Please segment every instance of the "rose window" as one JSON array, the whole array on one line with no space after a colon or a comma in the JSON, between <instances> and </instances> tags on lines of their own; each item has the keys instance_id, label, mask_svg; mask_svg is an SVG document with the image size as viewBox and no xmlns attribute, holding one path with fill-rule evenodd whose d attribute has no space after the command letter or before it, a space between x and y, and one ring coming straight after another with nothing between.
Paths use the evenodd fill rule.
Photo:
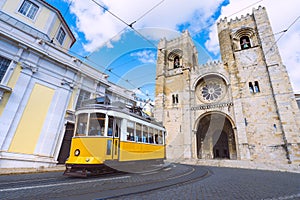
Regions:
<instances>
[{"instance_id":1,"label":"rose window","mask_svg":"<svg viewBox=\"0 0 300 200\"><path fill-rule=\"evenodd\" d=\"M220 84L214 83L210 83L203 86L202 91L202 95L205 100L208 100L213 101L219 98L222 93L222 89Z\"/></svg>"},{"instance_id":2,"label":"rose window","mask_svg":"<svg viewBox=\"0 0 300 200\"><path fill-rule=\"evenodd\" d=\"M211 103L222 100L223 99L225 95L227 90L226 87L224 80L218 77L207 77L203 79L202 79L196 88L196 94L199 100L205 103Z\"/></svg>"}]
</instances>

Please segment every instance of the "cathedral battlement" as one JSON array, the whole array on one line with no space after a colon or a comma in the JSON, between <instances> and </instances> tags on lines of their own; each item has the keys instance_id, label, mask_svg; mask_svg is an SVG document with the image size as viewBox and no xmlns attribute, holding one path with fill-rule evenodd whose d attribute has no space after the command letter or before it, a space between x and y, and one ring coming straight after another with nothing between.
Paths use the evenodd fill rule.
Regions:
<instances>
[{"instance_id":1,"label":"cathedral battlement","mask_svg":"<svg viewBox=\"0 0 300 200\"><path fill-rule=\"evenodd\" d=\"M200 65L201 68L212 68L219 67L223 65L223 62L219 60L213 60L215 61L211 61L204 64Z\"/></svg>"},{"instance_id":2,"label":"cathedral battlement","mask_svg":"<svg viewBox=\"0 0 300 200\"><path fill-rule=\"evenodd\" d=\"M261 11L266 12L266 8L261 6L257 6L259 7L257 9L253 8L253 12L257 12Z\"/></svg>"},{"instance_id":3,"label":"cathedral battlement","mask_svg":"<svg viewBox=\"0 0 300 200\"><path fill-rule=\"evenodd\" d=\"M177 37L166 42L170 45L169 46L179 45L177 44L179 44L186 40L191 40L191 37L188 30L184 30L184 32L183 30L180 37Z\"/></svg>"},{"instance_id":4,"label":"cathedral battlement","mask_svg":"<svg viewBox=\"0 0 300 200\"><path fill-rule=\"evenodd\" d=\"M252 11L253 13L254 14L248 13L246 15L242 15L239 17L234 18L236 19L231 18L229 22L227 18L228 17L221 18L217 24L218 27L222 27L226 26L225 27L230 24L238 23L249 20L252 20L254 15L260 12L266 12L266 11L265 7L259 6L256 10L254 7Z\"/></svg>"},{"instance_id":5,"label":"cathedral battlement","mask_svg":"<svg viewBox=\"0 0 300 200\"><path fill-rule=\"evenodd\" d=\"M234 19L231 18L230 21L230 23L234 23L244 21L250 19L252 16L252 14L247 13L247 15L246 16L242 15L241 16L240 18L237 17Z\"/></svg>"},{"instance_id":6,"label":"cathedral battlement","mask_svg":"<svg viewBox=\"0 0 300 200\"><path fill-rule=\"evenodd\" d=\"M222 61L218 60L213 60L215 61L210 61L204 64L199 65L198 70L199 70L198 72L199 74L214 73L223 73L224 75L227 74L225 70L224 69L224 65Z\"/></svg>"},{"instance_id":7,"label":"cathedral battlement","mask_svg":"<svg viewBox=\"0 0 300 200\"><path fill-rule=\"evenodd\" d=\"M243 21L251 20L253 16L253 15L248 13L244 16L245 15L241 15L241 17L236 17L235 19L231 18L229 22L228 21L226 16L225 18L220 20L217 24L219 27L225 26L230 24L239 23Z\"/></svg>"}]
</instances>

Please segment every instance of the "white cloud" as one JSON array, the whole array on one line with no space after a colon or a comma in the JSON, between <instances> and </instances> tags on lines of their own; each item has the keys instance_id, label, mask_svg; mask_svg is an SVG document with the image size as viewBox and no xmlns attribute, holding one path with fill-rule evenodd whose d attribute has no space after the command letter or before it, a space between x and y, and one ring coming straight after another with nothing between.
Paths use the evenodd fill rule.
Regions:
<instances>
[{"instance_id":1,"label":"white cloud","mask_svg":"<svg viewBox=\"0 0 300 200\"><path fill-rule=\"evenodd\" d=\"M135 29L151 27L175 30L177 25L185 23L189 23L189 27L194 27L191 31L195 29L199 30L199 26L203 26L208 19L213 15L220 4L224 0L202 1L189 0L185 1L179 0L165 0L160 4L161 0L150 1L148 0L128 0L124 1L108 0L96 1L101 5L105 6L111 12L119 18L118 19L109 13L105 11L91 0L77 0L72 2L70 9L70 11L77 16L77 23L78 31L83 32L88 43L84 45L85 51L93 51L106 43L110 44L110 39L121 31L126 28L126 24L120 21L122 20L128 24L138 21L132 25ZM160 5L151 10L157 3L158 4Z\"/></svg>"},{"instance_id":2,"label":"white cloud","mask_svg":"<svg viewBox=\"0 0 300 200\"><path fill-rule=\"evenodd\" d=\"M155 64L156 62L156 56L154 52L150 50L145 50L136 52L130 54L130 56L134 57L138 57L136 58L141 62L145 64L147 63L151 63Z\"/></svg>"},{"instance_id":3,"label":"white cloud","mask_svg":"<svg viewBox=\"0 0 300 200\"><path fill-rule=\"evenodd\" d=\"M218 26L214 25L209 28L210 30L209 37L210 39L206 41L205 45L207 49L211 52L216 55L219 54L220 50L218 38L217 33L217 27Z\"/></svg>"},{"instance_id":4,"label":"white cloud","mask_svg":"<svg viewBox=\"0 0 300 200\"><path fill-rule=\"evenodd\" d=\"M286 29L299 17L299 13L300 1L296 0L287 0L283 1L279 0L267 0L261 1L257 4L248 8L244 10L242 9L258 1L257 0L247 1L246 5L244 0L231 0L229 5L222 8L222 14L219 18L223 18L226 16L231 16L227 19L234 18L238 17L239 19L241 15L245 15L248 13L252 14L252 7L256 8L260 5L266 7L266 8L270 21L274 34L282 31ZM300 51L299 47L300 41L300 18L295 24L293 24L290 28L280 39L277 44L284 64L286 65L293 87L294 91L300 92L300 80L299 76L300 72ZM218 45L217 31L214 24L214 26L210 28L210 39L206 43L206 48L210 51L214 53L218 53L217 47ZM276 34L276 40L280 35L281 34ZM237 13L237 11L242 11ZM232 15L233 13L237 14Z\"/></svg>"},{"instance_id":5,"label":"white cloud","mask_svg":"<svg viewBox=\"0 0 300 200\"><path fill-rule=\"evenodd\" d=\"M143 15L161 1L159 0L152 1L146 0L128 0L124 1L108 0L97 0L101 5L105 5L108 10L113 13L125 22L129 24L138 19L140 19L132 26L137 29L143 29L151 27L163 30L177 30L178 26L183 24L188 28L192 35L210 24L214 24L210 30L210 38L206 43L206 49L218 55L219 47L216 28L216 24L212 22L212 16L224 0L203 1L191 0L181 1L183 0L164 0L160 5L144 16ZM90 0L77 0L73 2L69 10L77 16L77 27L80 32L83 32L88 43L84 45L85 50L91 52L104 45L112 47L111 41L118 41L120 37L119 33L127 26L108 12L106 12L101 8ZM252 13L252 8L261 5L266 7L274 33L280 32L288 27L299 15L300 0L263 0L259 1L255 0L230 0L230 4L222 8L222 19L226 16L229 18L239 17L248 13ZM298 20L285 34L279 41L278 45L282 56L283 62L287 67L289 73L295 90L300 92L300 82L298 77L300 61L299 60L300 51L298 47L300 34L300 20ZM145 32L147 37L160 37L162 34L158 31L154 34L150 32ZM256 2L258 3L244 10L244 8Z\"/></svg>"}]
</instances>

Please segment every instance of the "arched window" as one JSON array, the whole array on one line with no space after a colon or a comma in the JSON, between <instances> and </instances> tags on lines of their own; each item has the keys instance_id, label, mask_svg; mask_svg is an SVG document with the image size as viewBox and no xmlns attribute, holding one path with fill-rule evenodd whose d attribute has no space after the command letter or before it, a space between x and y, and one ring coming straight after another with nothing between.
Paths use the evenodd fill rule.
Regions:
<instances>
[{"instance_id":1,"label":"arched window","mask_svg":"<svg viewBox=\"0 0 300 200\"><path fill-rule=\"evenodd\" d=\"M240 41L241 49L247 49L251 47L250 40L248 36L244 36L240 38Z\"/></svg>"},{"instance_id":2,"label":"arched window","mask_svg":"<svg viewBox=\"0 0 300 200\"><path fill-rule=\"evenodd\" d=\"M252 82L249 82L249 87L250 93L254 93L254 88Z\"/></svg>"},{"instance_id":3,"label":"arched window","mask_svg":"<svg viewBox=\"0 0 300 200\"><path fill-rule=\"evenodd\" d=\"M259 93L260 91L259 85L258 81L255 81L254 87L255 91L255 93Z\"/></svg>"},{"instance_id":4,"label":"arched window","mask_svg":"<svg viewBox=\"0 0 300 200\"><path fill-rule=\"evenodd\" d=\"M174 59L174 69L177 68L181 67L180 66L180 63L179 56L175 56Z\"/></svg>"},{"instance_id":5,"label":"arched window","mask_svg":"<svg viewBox=\"0 0 300 200\"><path fill-rule=\"evenodd\" d=\"M179 100L178 99L178 94L173 94L172 97L172 103L174 104L178 104Z\"/></svg>"},{"instance_id":6,"label":"arched window","mask_svg":"<svg viewBox=\"0 0 300 200\"><path fill-rule=\"evenodd\" d=\"M260 91L259 85L258 81L255 81L254 84L254 86L252 82L249 82L249 87L250 93L259 93Z\"/></svg>"}]
</instances>

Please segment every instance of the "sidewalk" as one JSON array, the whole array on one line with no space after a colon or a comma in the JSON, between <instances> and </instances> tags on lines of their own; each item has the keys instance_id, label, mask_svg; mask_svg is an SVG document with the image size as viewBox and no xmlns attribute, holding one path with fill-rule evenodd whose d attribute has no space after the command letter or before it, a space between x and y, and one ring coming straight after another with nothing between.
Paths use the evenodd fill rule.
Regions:
<instances>
[{"instance_id":1,"label":"sidewalk","mask_svg":"<svg viewBox=\"0 0 300 200\"><path fill-rule=\"evenodd\" d=\"M0 168L0 175L20 174L33 173L50 172L63 172L65 169L65 165L59 165L52 167L48 167L30 168Z\"/></svg>"},{"instance_id":2,"label":"sidewalk","mask_svg":"<svg viewBox=\"0 0 300 200\"><path fill-rule=\"evenodd\" d=\"M253 161L239 160L211 160L191 159L184 159L176 162L183 164L208 166L225 167L235 168L252 169L262 170L275 171L287 172L296 173L300 173L300 165L298 164L290 164L270 163Z\"/></svg>"}]
</instances>

